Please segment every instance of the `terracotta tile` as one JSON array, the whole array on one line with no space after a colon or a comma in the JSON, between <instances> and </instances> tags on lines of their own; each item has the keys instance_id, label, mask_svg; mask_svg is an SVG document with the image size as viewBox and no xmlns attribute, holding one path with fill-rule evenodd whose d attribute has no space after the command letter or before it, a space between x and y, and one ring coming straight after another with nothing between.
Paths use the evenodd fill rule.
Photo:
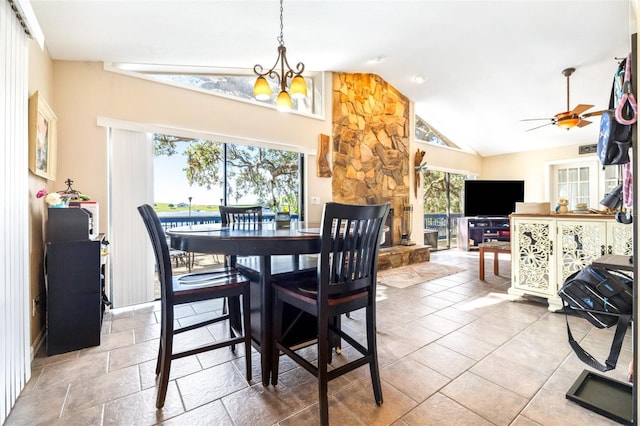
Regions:
<instances>
[{"instance_id":1,"label":"terracotta tile","mask_svg":"<svg viewBox=\"0 0 640 426\"><path fill-rule=\"evenodd\" d=\"M389 334L403 341L412 346L419 348L424 346L442 337L442 334L424 327L418 324L418 321L414 321L411 326L403 325L390 329Z\"/></svg>"},{"instance_id":2,"label":"terracotta tile","mask_svg":"<svg viewBox=\"0 0 640 426\"><path fill-rule=\"evenodd\" d=\"M209 368L181 378L177 379L177 383L185 405L186 409L190 410L194 408L230 394L248 386L246 381L230 363L227 363Z\"/></svg>"},{"instance_id":3,"label":"terracotta tile","mask_svg":"<svg viewBox=\"0 0 640 426\"><path fill-rule=\"evenodd\" d=\"M545 383L548 378L548 376L499 356L492 354L482 360L472 367L469 371L483 378L519 394L527 398L533 397Z\"/></svg>"},{"instance_id":4,"label":"terracotta tile","mask_svg":"<svg viewBox=\"0 0 640 426\"><path fill-rule=\"evenodd\" d=\"M436 393L418 406L402 417L401 421L410 426L429 426L452 425L467 425L480 426L484 425L489 426L494 424L468 409L440 393Z\"/></svg>"},{"instance_id":5,"label":"terracotta tile","mask_svg":"<svg viewBox=\"0 0 640 426\"><path fill-rule=\"evenodd\" d=\"M221 400L233 420L234 424L243 425L270 425L278 422L290 416L291 414L302 410L303 406L298 398L290 391L282 386L275 386L264 387L260 383L249 388L244 389L227 396Z\"/></svg>"},{"instance_id":6,"label":"terracotta tile","mask_svg":"<svg viewBox=\"0 0 640 426\"><path fill-rule=\"evenodd\" d=\"M191 356L173 360L171 363L170 372L170 380L174 380L202 370L203 368L195 356ZM156 386L157 378L155 371L157 362L156 359L139 364L141 383L142 389L145 389Z\"/></svg>"},{"instance_id":7,"label":"terracotta tile","mask_svg":"<svg viewBox=\"0 0 640 426\"><path fill-rule=\"evenodd\" d=\"M75 411L104 403L108 401L132 394L141 390L138 370L138 366L134 365L98 376L80 383L75 383L70 385L68 397L65 403L64 410Z\"/></svg>"},{"instance_id":8,"label":"terracotta tile","mask_svg":"<svg viewBox=\"0 0 640 426\"><path fill-rule=\"evenodd\" d=\"M105 404L104 417L103 426L130 425L152 425L160 423L165 420L183 413L184 409L175 382L170 382L167 391L165 403L162 409L156 409L157 388L152 388L110 401Z\"/></svg>"},{"instance_id":9,"label":"terracotta tile","mask_svg":"<svg viewBox=\"0 0 640 426\"><path fill-rule=\"evenodd\" d=\"M496 349L497 345L490 344L482 341L469 335L463 333L458 330L445 336L437 341L437 343L450 349L476 360L480 360Z\"/></svg>"},{"instance_id":10,"label":"terracotta tile","mask_svg":"<svg viewBox=\"0 0 640 426\"><path fill-rule=\"evenodd\" d=\"M144 312L139 315L135 315L125 316L121 318L113 319L111 323L111 333L115 332L133 329L158 323L158 322L154 313L144 313Z\"/></svg>"},{"instance_id":11,"label":"terracotta tile","mask_svg":"<svg viewBox=\"0 0 640 426\"><path fill-rule=\"evenodd\" d=\"M41 389L36 389L28 395L19 397L5 423L6 426L19 426L44 425L55 421L60 415L68 393L69 385L64 383Z\"/></svg>"},{"instance_id":12,"label":"terracotta tile","mask_svg":"<svg viewBox=\"0 0 640 426\"><path fill-rule=\"evenodd\" d=\"M416 402L384 380L382 384L383 403L379 406L376 404L370 380L362 379L346 387L336 394L335 397L339 401L363 423L367 425L388 425L399 419L407 412L417 406Z\"/></svg>"},{"instance_id":13,"label":"terracotta tile","mask_svg":"<svg viewBox=\"0 0 640 426\"><path fill-rule=\"evenodd\" d=\"M129 346L135 343L134 334L133 330L126 330L119 332L114 332L101 335L100 341L100 345L84 349L81 350L79 356L84 356L85 354L97 352L104 352L121 347Z\"/></svg>"},{"instance_id":14,"label":"terracotta tile","mask_svg":"<svg viewBox=\"0 0 640 426\"><path fill-rule=\"evenodd\" d=\"M162 423L165 426L181 426L185 425L194 426L210 426L215 421L215 426L233 426L235 425L226 411L220 399L215 401L196 408L185 413L172 418Z\"/></svg>"},{"instance_id":15,"label":"terracotta tile","mask_svg":"<svg viewBox=\"0 0 640 426\"><path fill-rule=\"evenodd\" d=\"M565 398L565 392L560 392L543 389L533 398L528 406L522 411L522 415L538 423L551 426L572 424L579 425L599 426L604 425L618 425L619 423L613 421L581 406ZM550 417L549 413L555 413Z\"/></svg>"},{"instance_id":16,"label":"terracotta tile","mask_svg":"<svg viewBox=\"0 0 640 426\"><path fill-rule=\"evenodd\" d=\"M441 393L471 410L482 417L496 424L503 425L510 424L525 406L527 405L528 399L476 375L469 372L465 372L442 389Z\"/></svg>"},{"instance_id":17,"label":"terracotta tile","mask_svg":"<svg viewBox=\"0 0 640 426\"><path fill-rule=\"evenodd\" d=\"M473 359L441 345L436 342L425 347L409 355L409 357L449 378L455 378L474 365L475 361Z\"/></svg>"},{"instance_id":18,"label":"terracotta tile","mask_svg":"<svg viewBox=\"0 0 640 426\"><path fill-rule=\"evenodd\" d=\"M447 377L437 372L410 358L406 357L384 368L381 372L382 379L390 384L417 402L422 402L436 392L450 381Z\"/></svg>"},{"instance_id":19,"label":"terracotta tile","mask_svg":"<svg viewBox=\"0 0 640 426\"><path fill-rule=\"evenodd\" d=\"M441 316L435 315L427 315L415 321L415 324L438 333L441 335L447 334L461 327L461 323L451 320L447 319Z\"/></svg>"},{"instance_id":20,"label":"terracotta tile","mask_svg":"<svg viewBox=\"0 0 640 426\"><path fill-rule=\"evenodd\" d=\"M568 346L565 322L567 318L575 335L597 359L606 359L614 329L597 330L581 317L548 312L546 304L527 297L513 303L508 295L510 261L500 259L502 277L488 274L485 281L478 281L478 253L453 250L432 253L432 261L466 268L462 272L402 289L380 285L377 289L377 338L384 402L379 408L374 401L369 368L365 365L329 383L331 425L481 425L485 424L542 425L586 424L593 425L612 425L617 423L566 400L565 394L586 367ZM173 361L167 401L163 410L155 410L156 385L155 366L158 350L160 306L155 302L105 312L100 346L46 357L46 342L39 347L32 363L32 375L7 419L6 425L37 425L150 424L293 425L318 423L317 379L286 356L281 356L279 386L261 386L260 354L251 349L253 381L245 382L244 349L240 344L234 353L224 348ZM177 308L177 326L222 312L222 299ZM228 335L228 325L221 323L176 338L177 348L217 340ZM342 319L343 328L362 344L366 342L363 308ZM617 367L606 375L624 382L632 354L630 328ZM334 354L331 368L336 368L359 355L344 341L341 355ZM316 346L312 345L300 350L312 363L316 360Z\"/></svg>"},{"instance_id":21,"label":"terracotta tile","mask_svg":"<svg viewBox=\"0 0 640 426\"><path fill-rule=\"evenodd\" d=\"M329 396L329 419L330 425L351 426L364 426L365 424L360 421L341 404L334 399L336 398ZM293 415L279 422L279 426L290 426L307 425L320 424L319 408L317 403L316 403Z\"/></svg>"},{"instance_id":22,"label":"terracotta tile","mask_svg":"<svg viewBox=\"0 0 640 426\"><path fill-rule=\"evenodd\" d=\"M135 365L144 362L157 359L158 353L158 340L153 340L140 343L125 347L120 348L110 351L109 366L109 371L113 371L122 368Z\"/></svg>"},{"instance_id":23,"label":"terracotta tile","mask_svg":"<svg viewBox=\"0 0 640 426\"><path fill-rule=\"evenodd\" d=\"M108 352L97 352L99 353L87 354L73 360L49 365L45 366L43 372L38 381L37 388L46 388L59 383L69 384L70 383L78 383L106 373L108 356Z\"/></svg>"}]
</instances>

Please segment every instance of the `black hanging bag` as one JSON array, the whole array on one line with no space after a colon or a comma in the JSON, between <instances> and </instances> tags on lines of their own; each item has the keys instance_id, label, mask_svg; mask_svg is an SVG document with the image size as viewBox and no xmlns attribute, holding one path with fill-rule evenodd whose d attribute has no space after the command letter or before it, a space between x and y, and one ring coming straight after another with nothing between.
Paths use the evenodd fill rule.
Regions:
<instances>
[{"instance_id":1,"label":"black hanging bag","mask_svg":"<svg viewBox=\"0 0 640 426\"><path fill-rule=\"evenodd\" d=\"M632 125L637 119L637 105L631 87L631 54L619 64L614 77L609 105L609 109L602 112L599 135L597 145L597 155L603 165L624 164L630 162L629 151L631 144Z\"/></svg>"},{"instance_id":2,"label":"black hanging bag","mask_svg":"<svg viewBox=\"0 0 640 426\"><path fill-rule=\"evenodd\" d=\"M633 280L628 276L620 272L614 272L601 267L589 265L583 269L574 273L567 278L558 293L565 303L565 314L570 309L589 321L593 325L599 328L608 328L616 324L616 329L608 358L603 365L579 345L572 335L567 317L567 329L569 343L579 359L588 365L600 371L608 371L615 368L626 332L630 322L633 306Z\"/></svg>"}]
</instances>

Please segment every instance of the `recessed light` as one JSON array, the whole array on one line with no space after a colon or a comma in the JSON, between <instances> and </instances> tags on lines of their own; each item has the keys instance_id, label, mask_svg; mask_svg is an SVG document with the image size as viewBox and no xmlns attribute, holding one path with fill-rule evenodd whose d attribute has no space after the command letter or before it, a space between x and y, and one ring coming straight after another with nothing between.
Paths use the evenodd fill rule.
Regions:
<instances>
[{"instance_id":1,"label":"recessed light","mask_svg":"<svg viewBox=\"0 0 640 426\"><path fill-rule=\"evenodd\" d=\"M369 59L368 63L376 64L382 62L384 59L384 57L380 56L376 56L378 57L374 57L370 59Z\"/></svg>"},{"instance_id":2,"label":"recessed light","mask_svg":"<svg viewBox=\"0 0 640 426\"><path fill-rule=\"evenodd\" d=\"M414 81L419 84L423 84L426 80L424 76L420 75L419 75L414 78Z\"/></svg>"}]
</instances>

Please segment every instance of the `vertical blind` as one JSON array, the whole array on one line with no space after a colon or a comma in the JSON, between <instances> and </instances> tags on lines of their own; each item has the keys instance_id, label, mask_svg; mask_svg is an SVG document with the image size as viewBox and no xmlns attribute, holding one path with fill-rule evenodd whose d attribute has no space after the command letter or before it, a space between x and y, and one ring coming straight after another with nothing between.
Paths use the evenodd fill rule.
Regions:
<instances>
[{"instance_id":1,"label":"vertical blind","mask_svg":"<svg viewBox=\"0 0 640 426\"><path fill-rule=\"evenodd\" d=\"M112 128L110 132L109 197L110 203L109 219L110 263L110 296L114 308L147 302L154 300L154 280L155 274L153 253L146 230L136 207L144 203L153 204L153 145L151 135L147 133Z\"/></svg>"},{"instance_id":2,"label":"vertical blind","mask_svg":"<svg viewBox=\"0 0 640 426\"><path fill-rule=\"evenodd\" d=\"M27 137L28 105L28 38L9 1L0 0L0 76L0 190L2 194L0 205L0 272L0 424L4 422L24 386L30 377L29 281L28 174L28 141Z\"/></svg>"}]
</instances>

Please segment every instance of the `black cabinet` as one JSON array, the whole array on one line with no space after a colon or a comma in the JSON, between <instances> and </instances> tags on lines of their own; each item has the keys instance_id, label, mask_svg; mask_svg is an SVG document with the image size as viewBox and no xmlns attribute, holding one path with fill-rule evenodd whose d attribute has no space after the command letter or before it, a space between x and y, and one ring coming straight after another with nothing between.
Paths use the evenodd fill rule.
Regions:
<instances>
[{"instance_id":1,"label":"black cabinet","mask_svg":"<svg viewBox=\"0 0 640 426\"><path fill-rule=\"evenodd\" d=\"M492 241L510 241L510 221L508 217L465 217L458 220L458 231L457 238L458 248L465 250L477 249L479 244Z\"/></svg>"},{"instance_id":2,"label":"black cabinet","mask_svg":"<svg viewBox=\"0 0 640 426\"><path fill-rule=\"evenodd\" d=\"M79 224L70 218L75 217L81 219L85 216L70 208L68 209L51 209L57 211L49 216L47 227L47 234L54 237L54 241L47 242L45 252L45 274L47 294L47 354L52 355L99 345L100 340L103 312L104 267L101 261L101 250L103 242L103 235L94 240L87 239L73 239L76 234L70 233L70 240L65 241L65 227L75 228L87 225L86 219Z\"/></svg>"}]
</instances>

